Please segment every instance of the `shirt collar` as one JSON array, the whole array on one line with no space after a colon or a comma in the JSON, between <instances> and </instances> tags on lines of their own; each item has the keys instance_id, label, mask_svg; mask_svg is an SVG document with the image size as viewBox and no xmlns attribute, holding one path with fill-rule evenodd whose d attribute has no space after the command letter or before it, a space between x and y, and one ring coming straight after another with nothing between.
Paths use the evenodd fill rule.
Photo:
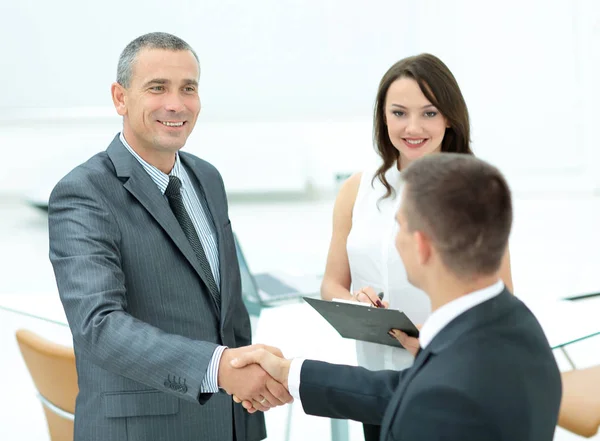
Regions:
<instances>
[{"instance_id":1,"label":"shirt collar","mask_svg":"<svg viewBox=\"0 0 600 441\"><path fill-rule=\"evenodd\" d=\"M177 152L174 166L168 175L149 163L139 156L127 142L122 132L119 135L119 139L125 147L142 166L159 188L164 195L169 181L169 176L174 176L179 177L182 181L182 187L186 186L184 180L182 177L182 167L179 154Z\"/></svg>"},{"instance_id":2,"label":"shirt collar","mask_svg":"<svg viewBox=\"0 0 600 441\"><path fill-rule=\"evenodd\" d=\"M421 347L424 348L431 343L437 334L453 320L468 310L500 294L504 288L504 283L500 280L490 286L462 296L442 306L432 313L422 326L419 339Z\"/></svg>"}]
</instances>

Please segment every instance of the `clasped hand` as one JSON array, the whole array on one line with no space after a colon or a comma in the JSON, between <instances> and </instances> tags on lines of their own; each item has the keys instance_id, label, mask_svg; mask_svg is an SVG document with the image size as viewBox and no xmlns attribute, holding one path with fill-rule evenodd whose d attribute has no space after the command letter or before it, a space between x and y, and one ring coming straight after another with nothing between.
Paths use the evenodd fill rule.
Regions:
<instances>
[{"instance_id":1,"label":"clasped hand","mask_svg":"<svg viewBox=\"0 0 600 441\"><path fill-rule=\"evenodd\" d=\"M244 407L251 413L259 410L264 412L274 407L289 403L293 400L287 389L287 375L284 382L280 376L274 376L273 372L279 374L279 372L268 370L259 362L265 358L265 353L278 360L282 360L283 355L279 349L265 345L253 345L234 349L226 349L221 357L218 374L218 385L230 395L233 395L236 402L243 402Z\"/></svg>"},{"instance_id":2,"label":"clasped hand","mask_svg":"<svg viewBox=\"0 0 600 441\"><path fill-rule=\"evenodd\" d=\"M224 369L230 369L234 372L229 376L240 378L242 383L230 388L221 385L233 398L235 402L241 403L248 412L265 411L273 407L288 403L294 400L288 392L288 377L291 361L284 358L279 349L264 345L255 345L230 351L234 352L224 351L220 366ZM245 386L245 391L238 386Z\"/></svg>"},{"instance_id":3,"label":"clasped hand","mask_svg":"<svg viewBox=\"0 0 600 441\"><path fill-rule=\"evenodd\" d=\"M219 374L219 385L232 395L235 402L241 403L248 412L265 411L273 407L285 404L294 401L288 390L288 378L291 361L284 358L279 349L265 345L254 345L242 348L227 350L223 353ZM415 355L419 347L419 340L406 334L399 330L393 329L389 331L391 337L395 338L410 352ZM372 288L366 287L354 294L355 301L370 303L375 305L379 299ZM221 369L232 377L238 379L237 383L228 386L221 382ZM380 303L382 307L389 307L386 301Z\"/></svg>"}]
</instances>

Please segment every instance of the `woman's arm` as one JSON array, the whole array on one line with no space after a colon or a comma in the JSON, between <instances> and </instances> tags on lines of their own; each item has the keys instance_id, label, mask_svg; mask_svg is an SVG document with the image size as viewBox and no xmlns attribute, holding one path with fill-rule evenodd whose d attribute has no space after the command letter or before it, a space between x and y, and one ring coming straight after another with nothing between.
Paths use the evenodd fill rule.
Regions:
<instances>
[{"instance_id":1,"label":"woman's arm","mask_svg":"<svg viewBox=\"0 0 600 441\"><path fill-rule=\"evenodd\" d=\"M351 276L346 246L348 236L352 226L352 213L361 178L361 173L356 173L346 180L340 189L335 204L333 214L333 225L332 236L329 249L324 277L321 286L321 297L325 300L331 300L334 298L353 299L352 295L349 290L351 283Z\"/></svg>"}]
</instances>

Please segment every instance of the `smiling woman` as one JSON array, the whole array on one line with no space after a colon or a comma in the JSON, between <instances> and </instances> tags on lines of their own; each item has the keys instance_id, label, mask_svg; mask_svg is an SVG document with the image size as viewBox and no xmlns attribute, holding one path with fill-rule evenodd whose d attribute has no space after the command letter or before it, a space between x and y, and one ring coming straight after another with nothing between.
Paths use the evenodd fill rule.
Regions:
<instances>
[{"instance_id":1,"label":"smiling woman","mask_svg":"<svg viewBox=\"0 0 600 441\"><path fill-rule=\"evenodd\" d=\"M440 151L445 132L448 127L448 122L422 92L417 82L411 78L401 78L391 84L387 94L385 110L385 119L389 136L399 153L399 167L405 168L413 160L426 154Z\"/></svg>"},{"instance_id":2,"label":"smiling woman","mask_svg":"<svg viewBox=\"0 0 600 441\"><path fill-rule=\"evenodd\" d=\"M386 188L386 197L393 193L393 189L386 180L385 172L395 165L400 170L408 165L411 161L429 153L441 151L472 154L470 147L470 123L466 103L455 78L446 65L438 58L430 54L423 54L401 60L392 66L384 75L380 83L376 99L374 119L374 135L376 148L383 161L375 175Z\"/></svg>"},{"instance_id":3,"label":"smiling woman","mask_svg":"<svg viewBox=\"0 0 600 441\"><path fill-rule=\"evenodd\" d=\"M340 189L334 210L334 227L321 292L323 299L344 298L369 303L377 300L376 293L384 292L390 308L402 310L417 326L423 324L432 309L426 293L409 283L404 265L395 247L395 238L398 227L394 219L399 206L401 190L401 172L414 160L437 152L450 152L471 154L469 118L466 104L455 78L443 62L433 55L423 54L398 61L385 73L380 83L375 105L374 120L374 142L381 161L378 168L364 171L349 178ZM358 341L357 346L357 358L360 365L372 370L393 369L404 369L412 364L413 357L409 351L389 346ZM500 274L508 289L512 290L508 251ZM366 441L379 440L379 427L365 424L364 432ZM403 337L392 333L389 338L397 338L403 344L419 346L417 341L407 342Z\"/></svg>"}]
</instances>

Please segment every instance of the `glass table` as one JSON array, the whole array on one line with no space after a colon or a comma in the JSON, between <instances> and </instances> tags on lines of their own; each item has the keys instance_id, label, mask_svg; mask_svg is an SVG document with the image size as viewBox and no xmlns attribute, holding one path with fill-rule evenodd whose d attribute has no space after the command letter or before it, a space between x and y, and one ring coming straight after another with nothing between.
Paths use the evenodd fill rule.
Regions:
<instances>
[{"instance_id":1,"label":"glass table","mask_svg":"<svg viewBox=\"0 0 600 441\"><path fill-rule=\"evenodd\" d=\"M309 358L342 364L357 365L354 341L344 339L317 313L306 302L285 304L261 310L256 325L254 342L279 347L287 358L298 357ZM569 345L585 340L600 334L600 321L598 317L600 309L600 296L582 301L557 300L542 301L525 301L542 326L551 347L562 352L574 370L575 365L566 350ZM0 323L4 314L10 314L14 317L31 318L63 327L67 327L67 320L57 292L41 293L0 294ZM331 419L331 433L333 441L343 441L349 438L348 421ZM297 414L293 422L291 405L287 414L284 439L290 439L293 424L306 424L305 418L315 418Z\"/></svg>"}]
</instances>

